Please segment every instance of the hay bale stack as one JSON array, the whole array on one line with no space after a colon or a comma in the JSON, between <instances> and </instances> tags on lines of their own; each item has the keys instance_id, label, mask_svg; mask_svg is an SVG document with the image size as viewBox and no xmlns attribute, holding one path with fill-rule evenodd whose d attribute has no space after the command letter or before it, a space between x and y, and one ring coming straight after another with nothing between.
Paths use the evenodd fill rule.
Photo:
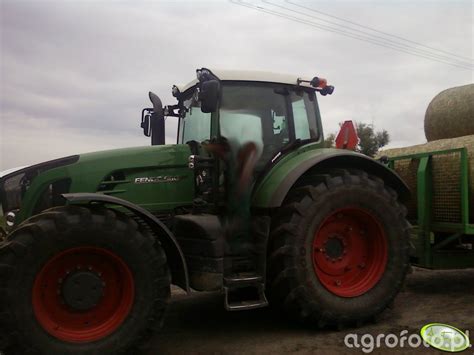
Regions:
<instances>
[{"instance_id":1,"label":"hay bale stack","mask_svg":"<svg viewBox=\"0 0 474 355\"><path fill-rule=\"evenodd\" d=\"M460 222L461 209L460 204L461 197L460 184L460 153L452 153L432 157L432 164L433 186L433 216L435 221L456 223ZM390 149L380 152L379 156L386 156L391 157L459 148L466 148L468 153L469 187L471 223L474 221L474 135L470 135L457 138L439 140L409 147ZM412 193L412 198L408 206L410 218L416 218L416 205L417 177L416 175L419 163L418 159L396 161L394 168L400 176L408 185Z\"/></svg>"},{"instance_id":2,"label":"hay bale stack","mask_svg":"<svg viewBox=\"0 0 474 355\"><path fill-rule=\"evenodd\" d=\"M471 84L452 88L443 91L433 98L428 107L425 114L424 124L425 134L428 141L432 141L449 138L454 138L474 134L474 84Z\"/></svg>"}]
</instances>

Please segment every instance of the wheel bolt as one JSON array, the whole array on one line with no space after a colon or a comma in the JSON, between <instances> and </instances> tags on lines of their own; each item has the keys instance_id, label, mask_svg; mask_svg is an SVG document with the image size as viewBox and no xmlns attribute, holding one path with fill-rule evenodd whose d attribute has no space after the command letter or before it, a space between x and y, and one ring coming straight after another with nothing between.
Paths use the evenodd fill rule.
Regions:
<instances>
[{"instance_id":1,"label":"wheel bolt","mask_svg":"<svg viewBox=\"0 0 474 355\"><path fill-rule=\"evenodd\" d=\"M362 263L357 266L361 269L365 268L366 264L365 266L365 263Z\"/></svg>"},{"instance_id":2,"label":"wheel bolt","mask_svg":"<svg viewBox=\"0 0 474 355\"><path fill-rule=\"evenodd\" d=\"M336 280L335 283L336 286L340 286L341 285L341 281L340 280Z\"/></svg>"}]
</instances>

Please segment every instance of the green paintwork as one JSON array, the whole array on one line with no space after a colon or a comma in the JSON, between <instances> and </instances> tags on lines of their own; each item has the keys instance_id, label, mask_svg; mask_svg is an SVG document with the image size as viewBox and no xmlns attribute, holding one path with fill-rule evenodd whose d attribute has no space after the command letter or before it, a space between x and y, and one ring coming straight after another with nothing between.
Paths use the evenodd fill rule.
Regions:
<instances>
[{"instance_id":1,"label":"green paintwork","mask_svg":"<svg viewBox=\"0 0 474 355\"><path fill-rule=\"evenodd\" d=\"M115 172L122 172L126 175L124 180L105 185L110 187L100 193L109 194L130 201L147 209L152 212L169 211L179 206L191 205L194 194L193 172L188 168L188 158L191 153L188 145L167 145L163 146L138 147L83 154L76 163L46 171L33 180L31 185L24 197L21 209L16 222L20 222L33 214L35 204L46 187L52 182L66 178L71 178L70 193L81 192L97 192L99 187L106 176ZM180 177L179 181L154 183L136 184L134 178L149 177L156 177L159 176L167 176Z\"/></svg>"},{"instance_id":2,"label":"green paintwork","mask_svg":"<svg viewBox=\"0 0 474 355\"><path fill-rule=\"evenodd\" d=\"M253 207L261 208L276 207L272 205L272 198L280 186L287 176L289 172L299 167L301 164L319 157L322 161L326 157L330 157L341 156L341 149L325 148L321 148L322 143L319 142L305 145L286 155L278 162L259 184L255 190L252 202ZM367 161L367 157L359 153L354 152L350 150L344 150L343 153L346 156L351 156L355 158L359 158L361 157ZM381 169L389 169L380 164L378 164L374 161L374 170Z\"/></svg>"},{"instance_id":3,"label":"green paintwork","mask_svg":"<svg viewBox=\"0 0 474 355\"><path fill-rule=\"evenodd\" d=\"M474 267L474 250L449 250L443 249L443 247L465 235L474 235L474 225L469 223L469 200L468 154L466 148L458 148L446 150L436 151L399 156L389 158L389 165L392 169L396 160L409 160L414 159L419 160L417 175L417 222L412 231L412 242L415 247L412 255L416 260L415 265L428 268L437 269L451 269L470 268ZM461 177L459 182L461 189L461 201L459 201L461 208L461 223L448 223L434 222L431 215L432 209L431 205L432 187L431 156L449 154L455 152L460 152L460 165ZM444 233L446 237L435 244L434 238L434 234L440 232Z\"/></svg>"},{"instance_id":4,"label":"green paintwork","mask_svg":"<svg viewBox=\"0 0 474 355\"><path fill-rule=\"evenodd\" d=\"M253 197L253 206L256 207L265 208L271 205L271 200L280 185L286 177L288 173L306 161L315 157L315 156L332 155L335 153L340 153L340 149L325 148L321 148L322 143L318 142L303 146L288 154L281 159L264 178L259 184ZM360 156L360 154L345 149L345 154L356 156Z\"/></svg>"},{"instance_id":5,"label":"green paintwork","mask_svg":"<svg viewBox=\"0 0 474 355\"><path fill-rule=\"evenodd\" d=\"M44 172L34 179L23 200L21 209L17 219L18 223L33 215L36 202L46 187L53 182L66 178L71 178L70 193L83 192L98 192L115 196L127 200L156 213L170 211L177 207L191 205L194 195L193 171L187 167L188 158L191 153L188 145L167 145L159 146L130 148L83 154L76 163L48 170ZM286 176L288 172L307 160L318 156L335 154L339 150L321 148L322 140L304 145L284 156L264 178L259 184L252 199L252 206L264 208L268 207L274 193ZM176 182L167 182L139 184L135 183L135 177L179 176L180 180ZM102 183L106 176L117 171L125 174L125 180ZM98 190L101 184L110 188ZM346 154L358 154L346 150Z\"/></svg>"},{"instance_id":6,"label":"green paintwork","mask_svg":"<svg viewBox=\"0 0 474 355\"><path fill-rule=\"evenodd\" d=\"M430 246L431 242L429 237L431 232L430 228L431 214L431 203L432 193L431 195L432 187L431 183L432 179L431 171L429 163L430 159L429 155L420 158L420 162L417 174L417 182L418 204L417 208L419 232L421 237L422 234L424 243L423 247L426 251ZM426 265L431 265L432 261L432 253L424 253L423 258L423 263Z\"/></svg>"}]
</instances>

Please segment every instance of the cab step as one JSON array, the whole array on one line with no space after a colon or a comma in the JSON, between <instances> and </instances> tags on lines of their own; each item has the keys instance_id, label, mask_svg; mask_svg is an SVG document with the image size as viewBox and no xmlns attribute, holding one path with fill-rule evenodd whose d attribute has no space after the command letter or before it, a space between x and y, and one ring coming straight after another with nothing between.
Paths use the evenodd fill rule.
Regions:
<instances>
[{"instance_id":1,"label":"cab step","mask_svg":"<svg viewBox=\"0 0 474 355\"><path fill-rule=\"evenodd\" d=\"M239 273L241 274L234 275L227 277L224 278L224 285L231 287L234 286L241 286L250 285L258 283L263 283L263 279L261 276L251 273Z\"/></svg>"},{"instance_id":2,"label":"cab step","mask_svg":"<svg viewBox=\"0 0 474 355\"><path fill-rule=\"evenodd\" d=\"M264 290L265 290L264 281L262 277L256 274L250 273L240 273L242 274L233 275L224 278L225 309L229 311L234 311L247 310L269 306L266 298Z\"/></svg>"}]
</instances>

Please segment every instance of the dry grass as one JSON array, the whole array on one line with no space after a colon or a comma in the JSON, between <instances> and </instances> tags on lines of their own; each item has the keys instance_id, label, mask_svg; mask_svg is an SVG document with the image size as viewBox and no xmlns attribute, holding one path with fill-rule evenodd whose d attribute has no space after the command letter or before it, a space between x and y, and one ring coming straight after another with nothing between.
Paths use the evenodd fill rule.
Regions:
<instances>
[{"instance_id":1,"label":"dry grass","mask_svg":"<svg viewBox=\"0 0 474 355\"><path fill-rule=\"evenodd\" d=\"M424 124L425 134L428 141L432 141L449 138L454 138L474 134L474 84L470 84L462 86L451 88L443 91L433 98L426 110Z\"/></svg>"}]
</instances>

